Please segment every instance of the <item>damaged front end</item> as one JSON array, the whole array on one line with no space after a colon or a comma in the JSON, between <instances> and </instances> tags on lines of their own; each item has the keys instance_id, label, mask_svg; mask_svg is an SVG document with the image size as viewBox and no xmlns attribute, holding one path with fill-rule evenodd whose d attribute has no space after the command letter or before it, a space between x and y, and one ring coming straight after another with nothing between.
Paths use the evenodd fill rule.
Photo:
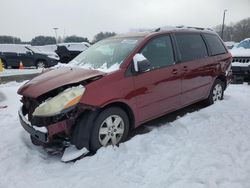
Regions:
<instances>
[{"instance_id":1,"label":"damaged front end","mask_svg":"<svg viewBox=\"0 0 250 188\"><path fill-rule=\"evenodd\" d=\"M86 111L94 110L94 108L90 106L83 105L79 102L85 91L85 86L77 84L77 85L64 86L54 90L40 96L35 99L30 97L24 96L22 97L21 101L23 104L19 111L19 116L21 124L26 131L31 135L31 139L32 143L36 145L40 145L46 147L53 147L62 150L67 147L71 145L72 135L77 119L82 114ZM72 158L63 156L63 161L68 160ZM69 149L71 152L72 148ZM76 151L79 153L79 150Z\"/></svg>"}]
</instances>

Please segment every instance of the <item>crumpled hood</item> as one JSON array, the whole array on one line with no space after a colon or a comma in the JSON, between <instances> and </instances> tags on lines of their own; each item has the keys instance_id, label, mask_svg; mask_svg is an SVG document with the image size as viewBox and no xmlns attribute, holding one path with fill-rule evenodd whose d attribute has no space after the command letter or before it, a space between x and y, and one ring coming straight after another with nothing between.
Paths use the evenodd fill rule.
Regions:
<instances>
[{"instance_id":1,"label":"crumpled hood","mask_svg":"<svg viewBox=\"0 0 250 188\"><path fill-rule=\"evenodd\" d=\"M230 50L230 51L232 55L232 57L250 57L250 49L240 48L234 48Z\"/></svg>"},{"instance_id":2,"label":"crumpled hood","mask_svg":"<svg viewBox=\"0 0 250 188\"><path fill-rule=\"evenodd\" d=\"M79 69L73 68L59 68L57 69L53 69L45 72L26 83L18 90L18 94L26 96L33 98L35 98L52 90L58 88L62 86L77 83L98 76L104 75L105 73L95 70L86 69L78 68Z\"/></svg>"}]
</instances>

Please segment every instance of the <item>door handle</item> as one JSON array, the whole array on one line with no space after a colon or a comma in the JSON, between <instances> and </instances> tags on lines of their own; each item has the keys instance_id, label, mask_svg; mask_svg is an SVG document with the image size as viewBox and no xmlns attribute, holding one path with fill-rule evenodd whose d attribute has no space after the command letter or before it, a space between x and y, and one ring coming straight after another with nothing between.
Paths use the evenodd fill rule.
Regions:
<instances>
[{"instance_id":1,"label":"door handle","mask_svg":"<svg viewBox=\"0 0 250 188\"><path fill-rule=\"evenodd\" d=\"M178 70L177 69L173 69L172 72L173 74L177 74L178 72Z\"/></svg>"}]
</instances>

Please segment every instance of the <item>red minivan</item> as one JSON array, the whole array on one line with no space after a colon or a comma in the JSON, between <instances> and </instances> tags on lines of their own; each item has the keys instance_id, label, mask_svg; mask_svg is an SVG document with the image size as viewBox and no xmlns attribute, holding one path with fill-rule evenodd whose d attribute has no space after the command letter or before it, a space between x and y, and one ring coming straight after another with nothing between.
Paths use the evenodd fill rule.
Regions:
<instances>
[{"instance_id":1,"label":"red minivan","mask_svg":"<svg viewBox=\"0 0 250 188\"><path fill-rule=\"evenodd\" d=\"M103 146L116 145L125 140L130 130L139 126L143 123L197 102L204 100L211 104L218 100L223 99L223 93L230 81L231 75L231 55L227 50L219 36L213 32L205 29L190 29L186 28L180 29L176 28L169 30L121 35L100 41L82 53L66 65L61 65L46 71L25 84L18 90L18 94L22 95L22 106L19 112L20 122L24 129L31 135L31 139L34 144L46 146L47 144L60 143L65 148L63 160L67 161L85 154L89 151L94 152Z\"/></svg>"}]
</instances>

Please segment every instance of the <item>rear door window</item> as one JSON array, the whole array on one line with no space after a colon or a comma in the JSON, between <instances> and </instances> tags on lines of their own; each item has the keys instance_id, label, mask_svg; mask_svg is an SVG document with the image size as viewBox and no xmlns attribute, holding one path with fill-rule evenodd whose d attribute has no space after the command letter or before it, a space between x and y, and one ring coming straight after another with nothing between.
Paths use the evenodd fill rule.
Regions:
<instances>
[{"instance_id":1,"label":"rear door window","mask_svg":"<svg viewBox=\"0 0 250 188\"><path fill-rule=\"evenodd\" d=\"M226 53L227 51L221 40L220 40L218 36L211 34L204 34L204 36L207 42L210 49L211 54L212 56Z\"/></svg>"},{"instance_id":2,"label":"rear door window","mask_svg":"<svg viewBox=\"0 0 250 188\"><path fill-rule=\"evenodd\" d=\"M208 56L208 54L206 46L204 41L200 34L192 34L188 33L186 34L182 33L180 34L175 34L176 39L177 43L181 56L181 60L184 61L190 61L203 58Z\"/></svg>"}]
</instances>

